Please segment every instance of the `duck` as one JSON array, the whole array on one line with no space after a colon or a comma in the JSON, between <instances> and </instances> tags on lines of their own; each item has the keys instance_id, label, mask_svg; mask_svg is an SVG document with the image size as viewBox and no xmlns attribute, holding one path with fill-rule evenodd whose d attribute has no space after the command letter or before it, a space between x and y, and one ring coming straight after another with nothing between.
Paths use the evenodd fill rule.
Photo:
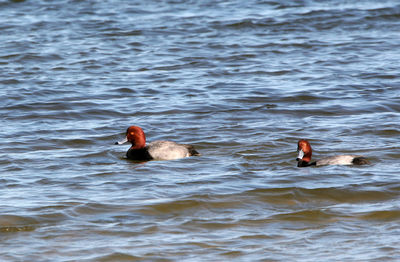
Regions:
<instances>
[{"instance_id":1,"label":"duck","mask_svg":"<svg viewBox=\"0 0 400 262\"><path fill-rule=\"evenodd\" d=\"M131 126L127 129L125 138L121 141L114 143L117 145L121 145L129 141L132 145L127 152L126 156L128 159L141 161L160 160L173 160L193 156L198 156L201 154L197 151L196 151L192 145L184 144L179 144L175 142L169 141L155 141L150 143L146 146L146 137L144 132L141 127L137 126Z\"/></svg>"},{"instance_id":2,"label":"duck","mask_svg":"<svg viewBox=\"0 0 400 262\"><path fill-rule=\"evenodd\" d=\"M296 159L298 162L297 166L300 167L314 166L335 165L361 165L370 164L370 161L366 158L362 156L356 155L338 155L321 159L317 161L311 162L312 150L310 143L304 139L300 139L298 142L298 147L297 149L298 155Z\"/></svg>"}]
</instances>

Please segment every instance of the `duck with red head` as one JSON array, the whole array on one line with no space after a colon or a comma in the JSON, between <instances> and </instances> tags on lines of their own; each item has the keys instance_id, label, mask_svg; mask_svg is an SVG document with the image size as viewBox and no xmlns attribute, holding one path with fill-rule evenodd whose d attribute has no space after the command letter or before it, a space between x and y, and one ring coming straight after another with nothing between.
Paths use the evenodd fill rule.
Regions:
<instances>
[{"instance_id":1,"label":"duck with red head","mask_svg":"<svg viewBox=\"0 0 400 262\"><path fill-rule=\"evenodd\" d=\"M127 152L126 156L130 159L135 160L143 161L156 160L172 160L191 156L195 156L200 155L194 148L192 145L183 144L179 144L171 141L155 141L150 143L146 146L146 139L145 135L143 131L140 127L136 126L130 126L127 130L125 139L119 142L114 143L117 144L123 144L129 141L132 145Z\"/></svg>"},{"instance_id":2,"label":"duck with red head","mask_svg":"<svg viewBox=\"0 0 400 262\"><path fill-rule=\"evenodd\" d=\"M306 140L302 139L298 141L298 149L297 147L298 156L296 159L298 162L298 167L303 167L307 166L316 165L316 162L314 162L310 163L312 154L312 149L310 143Z\"/></svg>"},{"instance_id":3,"label":"duck with red head","mask_svg":"<svg viewBox=\"0 0 400 262\"><path fill-rule=\"evenodd\" d=\"M365 157L356 155L340 155L329 157L313 162L311 162L312 150L310 143L306 139L302 139L298 141L298 147L297 149L298 155L296 159L298 162L297 167L305 167L315 165L315 166L332 165L358 165L371 164Z\"/></svg>"}]
</instances>

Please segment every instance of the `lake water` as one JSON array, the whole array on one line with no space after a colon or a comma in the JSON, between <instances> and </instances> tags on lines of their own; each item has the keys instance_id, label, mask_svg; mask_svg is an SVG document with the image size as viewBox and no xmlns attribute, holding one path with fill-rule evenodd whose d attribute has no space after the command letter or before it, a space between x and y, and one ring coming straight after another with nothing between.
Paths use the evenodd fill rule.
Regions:
<instances>
[{"instance_id":1,"label":"lake water","mask_svg":"<svg viewBox=\"0 0 400 262\"><path fill-rule=\"evenodd\" d=\"M0 145L0 261L376 261L400 261L400 224L400 3L396 0L379 1L313 0L186 1L176 0L154 1L0 0L0 110L1 114ZM148 141L167 140L193 144L202 156L170 161L155 161L139 164L124 158L129 145L115 146L114 142L123 138L126 128L136 124L144 129ZM372 165L359 167L339 166L296 168L297 140L306 137L313 145L315 159L334 154L361 154L370 159Z\"/></svg>"}]
</instances>

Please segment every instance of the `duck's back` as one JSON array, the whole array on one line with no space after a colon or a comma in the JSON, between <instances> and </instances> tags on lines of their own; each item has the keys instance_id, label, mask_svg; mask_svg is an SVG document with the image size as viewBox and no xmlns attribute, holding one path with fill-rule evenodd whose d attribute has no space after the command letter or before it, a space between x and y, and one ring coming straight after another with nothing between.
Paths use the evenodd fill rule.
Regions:
<instances>
[{"instance_id":1,"label":"duck's back","mask_svg":"<svg viewBox=\"0 0 400 262\"><path fill-rule=\"evenodd\" d=\"M322 159L317 161L316 164L317 166L328 165L357 165L368 164L369 162L367 159L361 156L355 155L336 155L338 156L334 156Z\"/></svg>"},{"instance_id":2,"label":"duck's back","mask_svg":"<svg viewBox=\"0 0 400 262\"><path fill-rule=\"evenodd\" d=\"M190 145L180 144L170 141L156 141L149 143L146 147L146 148L151 157L155 160L172 160L187 157L194 155L198 155L198 152Z\"/></svg>"}]
</instances>

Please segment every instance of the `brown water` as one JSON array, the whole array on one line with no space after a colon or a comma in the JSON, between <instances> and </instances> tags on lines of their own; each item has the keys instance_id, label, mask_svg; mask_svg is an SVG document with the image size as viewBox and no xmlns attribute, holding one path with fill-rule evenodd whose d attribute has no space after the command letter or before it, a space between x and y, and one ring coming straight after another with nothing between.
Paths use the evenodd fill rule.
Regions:
<instances>
[{"instance_id":1,"label":"brown water","mask_svg":"<svg viewBox=\"0 0 400 262\"><path fill-rule=\"evenodd\" d=\"M237 261L399 261L400 212L399 139L400 129L400 41L400 6L398 1L214 1L64 1L0 1L0 115L0 261L220 261L226 259ZM140 125L146 133L148 141L161 139L193 144L203 156L171 161L155 161L139 164L125 159L126 146L114 146L114 142L121 139L128 125ZM372 165L359 167L337 166L297 168L295 159L298 138L307 138L312 142L315 159L334 154L362 154L371 160Z\"/></svg>"}]
</instances>

